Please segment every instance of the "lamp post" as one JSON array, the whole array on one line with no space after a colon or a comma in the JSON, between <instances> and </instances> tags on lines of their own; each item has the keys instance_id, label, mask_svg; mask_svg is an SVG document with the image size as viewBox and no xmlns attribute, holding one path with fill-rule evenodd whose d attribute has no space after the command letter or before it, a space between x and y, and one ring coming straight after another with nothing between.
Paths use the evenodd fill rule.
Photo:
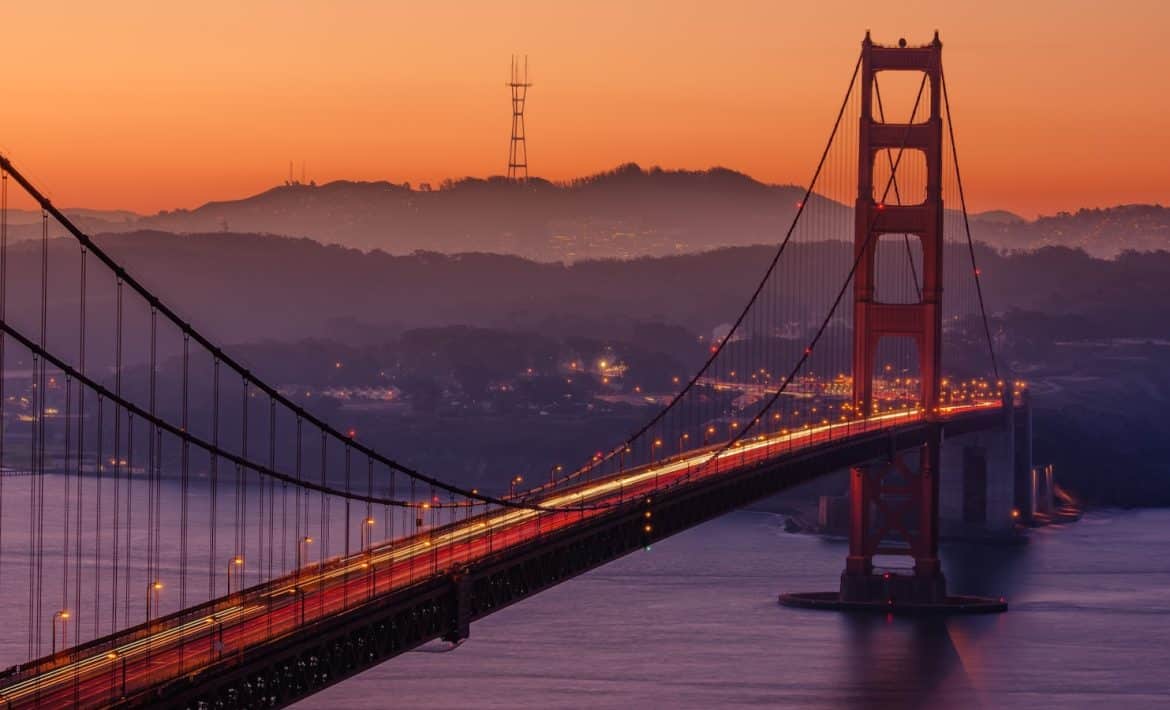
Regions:
<instances>
[{"instance_id":1,"label":"lamp post","mask_svg":"<svg viewBox=\"0 0 1170 710\"><path fill-rule=\"evenodd\" d=\"M372 596L375 584L375 579L373 575L372 554L372 550L367 548L372 548L372 537L375 523L375 519L371 516L367 516L363 521L361 528L361 550L362 554L367 556L367 559L363 560L361 564L362 568L367 570L367 574L369 579L368 596Z\"/></svg>"},{"instance_id":2,"label":"lamp post","mask_svg":"<svg viewBox=\"0 0 1170 710\"><path fill-rule=\"evenodd\" d=\"M651 465L655 466L654 473L654 489L657 490L659 486L659 472L657 466L655 465L657 462L656 458L657 450L663 446L663 441L659 437L653 440L651 447Z\"/></svg>"},{"instance_id":3,"label":"lamp post","mask_svg":"<svg viewBox=\"0 0 1170 710\"><path fill-rule=\"evenodd\" d=\"M313 538L310 536L303 536L298 542L296 561L296 565L298 574L302 566L302 561L305 556L305 547L313 543Z\"/></svg>"},{"instance_id":4,"label":"lamp post","mask_svg":"<svg viewBox=\"0 0 1170 710\"><path fill-rule=\"evenodd\" d=\"M375 524L375 519L372 517L366 517L362 522L362 526L360 530L361 536L361 551L365 552L367 548L372 544L372 537L373 527Z\"/></svg>"},{"instance_id":5,"label":"lamp post","mask_svg":"<svg viewBox=\"0 0 1170 710\"><path fill-rule=\"evenodd\" d=\"M632 451L629 445L624 445L622 449L619 453L619 476L618 480L619 484L619 502L624 502L624 456Z\"/></svg>"},{"instance_id":6,"label":"lamp post","mask_svg":"<svg viewBox=\"0 0 1170 710\"><path fill-rule=\"evenodd\" d=\"M164 586L161 581L155 580L148 585L147 596L147 621L151 620L152 599L154 612L158 614L159 598L160 593Z\"/></svg>"},{"instance_id":7,"label":"lamp post","mask_svg":"<svg viewBox=\"0 0 1170 710\"><path fill-rule=\"evenodd\" d=\"M228 561L227 570L227 591L229 598L232 593L232 577L233 571L237 571L238 575L242 576L244 561L243 557L237 554ZM243 586L241 580L241 588Z\"/></svg>"},{"instance_id":8,"label":"lamp post","mask_svg":"<svg viewBox=\"0 0 1170 710\"><path fill-rule=\"evenodd\" d=\"M51 652L54 656L57 651L57 647L56 643L57 637L57 625L59 619L61 623L62 648L67 647L67 641L68 621L70 617L70 611L63 609L54 613L52 620L52 648Z\"/></svg>"},{"instance_id":9,"label":"lamp post","mask_svg":"<svg viewBox=\"0 0 1170 710\"><path fill-rule=\"evenodd\" d=\"M110 662L111 679L110 684L111 694L113 694L118 678L118 660L122 659L121 668L121 695L124 696L126 689L126 666L125 659L120 656L114 649L106 653L106 657Z\"/></svg>"},{"instance_id":10,"label":"lamp post","mask_svg":"<svg viewBox=\"0 0 1170 710\"><path fill-rule=\"evenodd\" d=\"M510 480L509 498L515 498L515 486L523 481L522 476L516 475Z\"/></svg>"}]
</instances>

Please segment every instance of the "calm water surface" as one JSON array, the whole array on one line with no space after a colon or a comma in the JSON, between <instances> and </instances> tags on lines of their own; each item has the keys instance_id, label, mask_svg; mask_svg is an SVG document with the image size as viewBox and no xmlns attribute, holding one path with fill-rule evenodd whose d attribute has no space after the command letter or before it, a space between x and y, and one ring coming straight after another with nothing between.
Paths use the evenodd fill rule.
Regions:
<instances>
[{"instance_id":1,"label":"calm water surface","mask_svg":"<svg viewBox=\"0 0 1170 710\"><path fill-rule=\"evenodd\" d=\"M589 573L476 623L466 644L444 654L438 644L408 653L299 704L298 708L704 708L737 706L811 708L863 707L1084 708L1170 707L1170 510L1090 513L1078 524L1034 531L1029 545L1017 547L951 546L943 550L953 591L1008 596L1012 610L1002 615L927 621L850 616L780 607L775 596L782 590L822 590L833 586L843 564L844 544L782 532L780 516L748 511L730 515Z\"/></svg>"}]
</instances>

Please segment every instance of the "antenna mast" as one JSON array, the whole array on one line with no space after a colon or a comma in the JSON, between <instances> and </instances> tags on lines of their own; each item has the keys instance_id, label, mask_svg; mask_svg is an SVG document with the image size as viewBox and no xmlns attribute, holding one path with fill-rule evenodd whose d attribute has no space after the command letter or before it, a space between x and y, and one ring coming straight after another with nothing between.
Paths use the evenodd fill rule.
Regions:
<instances>
[{"instance_id":1,"label":"antenna mast","mask_svg":"<svg viewBox=\"0 0 1170 710\"><path fill-rule=\"evenodd\" d=\"M527 88L533 85L528 82L527 55L524 56L522 66L519 57L512 55L510 81L506 84L511 90L512 116L511 137L507 173L508 180L521 180L526 183L528 179L528 173L524 115Z\"/></svg>"}]
</instances>

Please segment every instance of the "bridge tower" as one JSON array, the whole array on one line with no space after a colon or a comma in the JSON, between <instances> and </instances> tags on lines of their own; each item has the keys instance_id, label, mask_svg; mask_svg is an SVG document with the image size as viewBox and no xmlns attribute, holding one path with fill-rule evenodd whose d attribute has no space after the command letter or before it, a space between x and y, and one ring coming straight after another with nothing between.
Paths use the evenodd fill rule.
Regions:
<instances>
[{"instance_id":1,"label":"bridge tower","mask_svg":"<svg viewBox=\"0 0 1170 710\"><path fill-rule=\"evenodd\" d=\"M867 33L862 48L858 189L855 214L855 254L859 259L854 285L853 404L858 412L876 413L874 374L879 343L886 337L910 338L915 343L919 360L921 404L929 419L939 402L941 368L943 221L942 178L941 43L936 33L930 45L908 47L903 39L896 48L874 44ZM933 427L925 443L907 455L894 451L885 462L850 469L850 548L841 580L840 601L867 603L880 602L941 603L947 596L938 557L939 433ZM916 303L885 303L876 298L876 254L883 235L907 235L920 241L922 257L921 295ZM874 112L875 80L880 72L911 72L924 77L922 87L909 123L882 123ZM889 160L892 184L902 157L916 150L925 158L925 200L918 205L886 204L890 183L874 184L877 159ZM906 555L914 559L913 575L875 574L873 556L879 555Z\"/></svg>"},{"instance_id":2,"label":"bridge tower","mask_svg":"<svg viewBox=\"0 0 1170 710\"><path fill-rule=\"evenodd\" d=\"M931 44L921 47L885 47L874 44L867 35L863 43L859 151L858 191L855 214L855 253L861 256L854 282L853 404L868 415L873 412L874 371L878 344L883 337L910 337L915 341L919 358L922 403L927 412L933 412L938 402L941 355L943 223L942 184L943 127L940 106L941 84L941 43L936 35ZM908 234L919 239L922 249L922 274L921 297L918 303L883 303L876 300L876 253L882 234ZM910 125L878 122L873 111L874 82L877 74L884 71L923 72L929 87L927 119ZM882 200L889 187L885 184L874 185L875 163L886 150L898 153L920 151L926 160L926 200L918 205L890 205Z\"/></svg>"},{"instance_id":3,"label":"bridge tower","mask_svg":"<svg viewBox=\"0 0 1170 710\"><path fill-rule=\"evenodd\" d=\"M940 416L943 271L943 118L942 45L936 32L930 44L886 46L875 44L867 33L862 45L860 76L859 163L855 219L855 255L857 267L853 277L853 407L867 417L881 413L874 386L878 347L884 338L909 338L915 343L919 361L919 407L924 414L924 424L905 434L890 433L885 457L850 469L849 550L838 593L783 593L779 599L785 605L808 608L914 613L952 612L977 613L1006 611L1006 600L948 594L939 558L939 475L944 419ZM884 302L878 296L876 259L882 236L918 239L922 257L917 301L896 303ZM882 72L905 72L922 79L909 124L884 121L877 79ZM894 177L913 171L899 170L903 156L917 151L925 168L925 186L908 192L925 196L920 204L888 204L886 196L900 194ZM913 569L876 569L874 556L901 556L913 559ZM875 174L888 165L890 174L875 182Z\"/></svg>"}]
</instances>

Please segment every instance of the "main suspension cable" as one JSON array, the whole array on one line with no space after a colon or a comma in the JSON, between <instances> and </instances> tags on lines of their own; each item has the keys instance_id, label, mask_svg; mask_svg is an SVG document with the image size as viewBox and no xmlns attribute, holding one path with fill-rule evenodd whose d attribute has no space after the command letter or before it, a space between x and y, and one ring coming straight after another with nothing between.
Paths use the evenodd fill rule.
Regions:
<instances>
[{"instance_id":1,"label":"main suspension cable","mask_svg":"<svg viewBox=\"0 0 1170 710\"><path fill-rule=\"evenodd\" d=\"M873 238L873 228L876 223L876 212L869 220L866 240L856 252L852 265L833 302L815 334L780 386L770 397L765 405L748 424L744 426L721 447L714 451L705 461L698 465L697 470L700 471L712 462L720 458L729 450L737 445L771 409L783 394L811 356L841 303ZM911 123L907 125L898 153L882 196L883 203L888 195L903 155L913 121L918 109L927 78L924 74L912 112ZM692 475L689 471L685 479Z\"/></svg>"},{"instance_id":2,"label":"main suspension cable","mask_svg":"<svg viewBox=\"0 0 1170 710\"><path fill-rule=\"evenodd\" d=\"M353 440L281 393L274 387L256 377L252 372L222 350L188 322L182 319L153 293L132 276L63 213L18 170L7 156L0 155L0 170L6 171L38 204L42 209L64 227L78 242L106 265L115 275L119 282L129 286L184 334L188 336L223 364L250 382L258 389L331 438L352 447L354 451L371 457L379 463L436 488L463 498L510 508L547 511L554 510L536 504L496 497L449 483L425 474L388 457L364 444ZM346 497L342 491L329 488L328 494ZM250 463L254 470L267 469ZM578 506L564 508L576 510Z\"/></svg>"},{"instance_id":3,"label":"main suspension cable","mask_svg":"<svg viewBox=\"0 0 1170 710\"><path fill-rule=\"evenodd\" d=\"M790 242L797 226L809 202L824 167L837 134L861 67L861 56L859 55L848 86L827 141L812 177L797 208L796 212L783 238L758 284L726 335L718 343L702 366L673 398L649 420L620 444L599 457L595 457L583 466L559 479L557 483L564 483L589 473L617 456L622 456L633 448L634 442L662 420L703 377L719 359L720 355L732 340L770 279ZM524 495L531 495L548 488L548 483L526 491Z\"/></svg>"}]
</instances>

